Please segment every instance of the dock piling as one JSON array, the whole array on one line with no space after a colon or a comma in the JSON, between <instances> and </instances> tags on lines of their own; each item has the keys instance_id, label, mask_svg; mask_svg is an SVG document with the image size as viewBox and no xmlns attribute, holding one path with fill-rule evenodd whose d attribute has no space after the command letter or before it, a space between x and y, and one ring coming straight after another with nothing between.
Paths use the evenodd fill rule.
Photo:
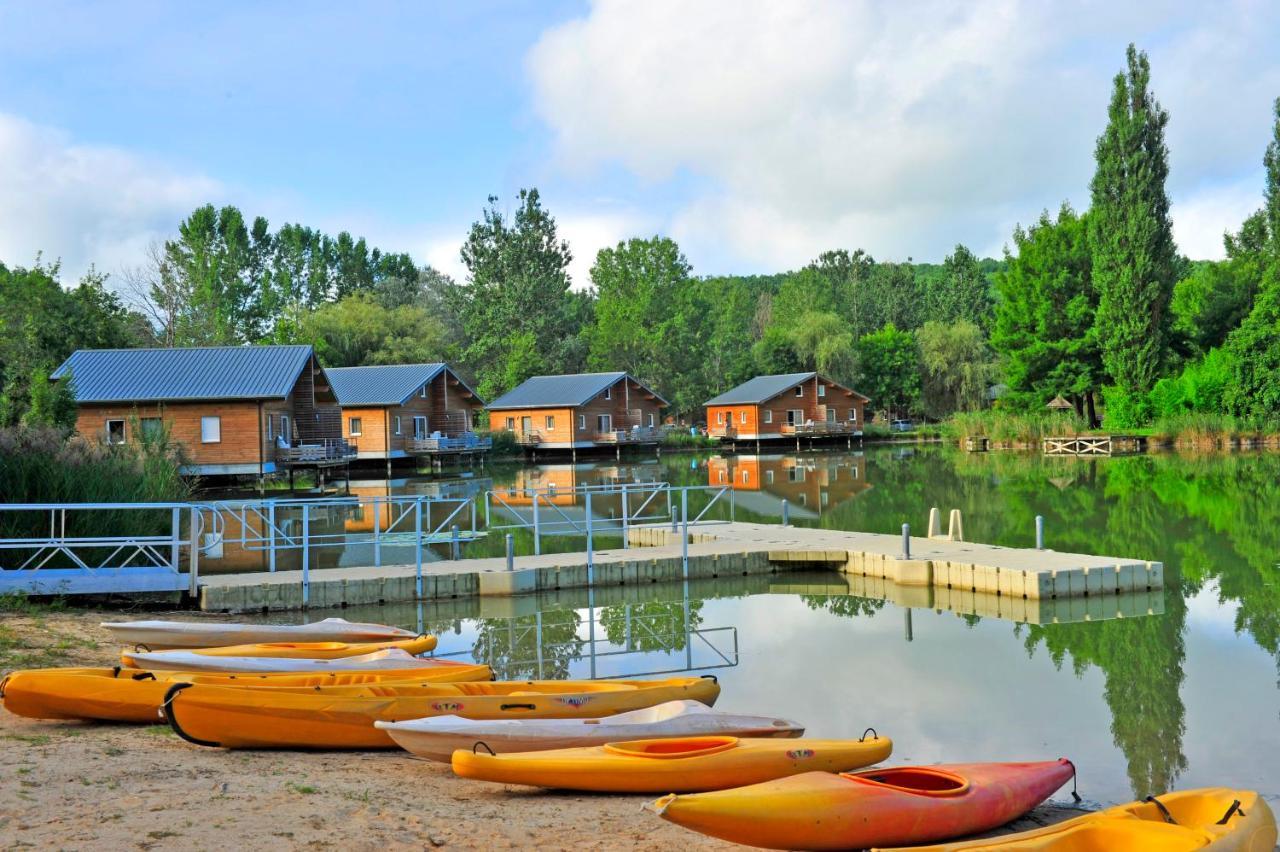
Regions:
<instances>
[{"instance_id":1,"label":"dock piling","mask_svg":"<svg viewBox=\"0 0 1280 852\"><path fill-rule=\"evenodd\" d=\"M902 532L902 553L901 558L905 560L911 559L910 550L910 527L909 523L903 523L901 528Z\"/></svg>"},{"instance_id":2,"label":"dock piling","mask_svg":"<svg viewBox=\"0 0 1280 852\"><path fill-rule=\"evenodd\" d=\"M514 538L512 534L508 533L505 537L506 555L506 569L509 573L514 571Z\"/></svg>"},{"instance_id":3,"label":"dock piling","mask_svg":"<svg viewBox=\"0 0 1280 852\"><path fill-rule=\"evenodd\" d=\"M1044 550L1044 517L1038 514L1035 518L1035 546L1036 550Z\"/></svg>"},{"instance_id":4,"label":"dock piling","mask_svg":"<svg viewBox=\"0 0 1280 852\"><path fill-rule=\"evenodd\" d=\"M790 527L789 510L789 502L784 498L781 502L782 524L783 527Z\"/></svg>"},{"instance_id":5,"label":"dock piling","mask_svg":"<svg viewBox=\"0 0 1280 852\"><path fill-rule=\"evenodd\" d=\"M460 547L460 533L458 524L454 524L451 528L451 558L457 560L461 558Z\"/></svg>"}]
</instances>

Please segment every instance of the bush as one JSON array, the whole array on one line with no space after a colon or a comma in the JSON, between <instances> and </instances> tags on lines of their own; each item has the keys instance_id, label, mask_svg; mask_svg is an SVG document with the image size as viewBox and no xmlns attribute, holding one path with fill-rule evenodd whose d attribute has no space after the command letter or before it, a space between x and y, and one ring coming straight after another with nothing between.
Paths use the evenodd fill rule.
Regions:
<instances>
[{"instance_id":1,"label":"bush","mask_svg":"<svg viewBox=\"0 0 1280 852\"><path fill-rule=\"evenodd\" d=\"M684 430L670 430L663 435L661 445L665 448L686 449L690 448L695 449L713 448L718 445L718 441L708 436L698 434L696 435Z\"/></svg>"},{"instance_id":2,"label":"bush","mask_svg":"<svg viewBox=\"0 0 1280 852\"><path fill-rule=\"evenodd\" d=\"M520 455L521 451L521 447L517 442L514 433L508 430L501 430L491 433L492 443L491 453L495 456L513 456Z\"/></svg>"},{"instance_id":3,"label":"bush","mask_svg":"<svg viewBox=\"0 0 1280 852\"><path fill-rule=\"evenodd\" d=\"M1110 386L1103 389L1104 409L1104 427L1111 429L1119 428L1124 429L1141 427L1150 423L1153 417L1153 407L1151 394L1136 394L1128 392L1118 386Z\"/></svg>"},{"instance_id":4,"label":"bush","mask_svg":"<svg viewBox=\"0 0 1280 852\"><path fill-rule=\"evenodd\" d=\"M943 433L949 437L958 440L969 436L990 438L995 441L1013 441L1037 444L1042 438L1050 436L1072 436L1088 431L1088 424L1073 411L1063 412L1048 410L1021 412L996 409L986 411L959 413L942 425Z\"/></svg>"}]
</instances>

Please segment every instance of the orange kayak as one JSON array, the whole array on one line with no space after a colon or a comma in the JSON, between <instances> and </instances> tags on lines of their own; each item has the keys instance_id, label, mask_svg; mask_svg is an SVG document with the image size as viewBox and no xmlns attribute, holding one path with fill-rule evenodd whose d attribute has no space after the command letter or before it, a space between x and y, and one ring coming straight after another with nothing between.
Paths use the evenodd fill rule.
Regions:
<instances>
[{"instance_id":1,"label":"orange kayak","mask_svg":"<svg viewBox=\"0 0 1280 852\"><path fill-rule=\"evenodd\" d=\"M777 849L841 849L922 844L969 835L999 827L1040 804L1074 775L1074 766L1066 759L1045 762L966 764L888 768L841 774L815 772L734 789L689 795L667 795L647 806L665 819L704 834L738 843Z\"/></svg>"},{"instance_id":2,"label":"orange kayak","mask_svg":"<svg viewBox=\"0 0 1280 852\"><path fill-rule=\"evenodd\" d=\"M7 711L25 717L61 720L92 720L160 724L165 720L159 713L166 691L175 683L190 683L261 688L311 688L321 686L358 686L391 682L417 683L487 681L492 676L488 666L441 661L439 665L411 669L306 673L227 674L223 673L156 671L121 668L62 668L18 671L0 681L0 700Z\"/></svg>"},{"instance_id":3,"label":"orange kayak","mask_svg":"<svg viewBox=\"0 0 1280 852\"><path fill-rule=\"evenodd\" d=\"M322 642L307 643L293 642L263 643L192 649L176 653L215 656L293 658L304 659L335 659L368 654L381 650L397 648L413 655L423 654L434 650L437 644L437 637L430 635L424 635L413 639L364 643ZM136 650L123 652L121 656L122 665L133 668L144 668L142 661L134 659L134 653L148 653ZM170 651L150 652L160 658L176 652Z\"/></svg>"}]
</instances>

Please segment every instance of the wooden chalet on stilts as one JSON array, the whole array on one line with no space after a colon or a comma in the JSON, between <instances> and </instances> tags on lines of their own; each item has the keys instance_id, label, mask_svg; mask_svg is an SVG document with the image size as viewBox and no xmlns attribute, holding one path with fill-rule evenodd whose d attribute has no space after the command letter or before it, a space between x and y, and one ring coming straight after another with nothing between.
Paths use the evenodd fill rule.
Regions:
<instances>
[{"instance_id":1,"label":"wooden chalet on stilts","mask_svg":"<svg viewBox=\"0 0 1280 852\"><path fill-rule=\"evenodd\" d=\"M795 441L796 450L800 449L802 440L810 441L837 439L849 442L861 436L865 405L869 398L816 372L758 376L706 401L708 435L730 444L751 443L758 447L765 442Z\"/></svg>"}]
</instances>

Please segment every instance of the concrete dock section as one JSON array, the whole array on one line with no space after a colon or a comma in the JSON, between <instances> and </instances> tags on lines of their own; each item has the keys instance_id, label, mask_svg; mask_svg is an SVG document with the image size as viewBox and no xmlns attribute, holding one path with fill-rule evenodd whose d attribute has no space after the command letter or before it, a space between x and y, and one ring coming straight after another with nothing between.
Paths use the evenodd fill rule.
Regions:
<instances>
[{"instance_id":1,"label":"concrete dock section","mask_svg":"<svg viewBox=\"0 0 1280 852\"><path fill-rule=\"evenodd\" d=\"M315 608L493 595L508 596L587 586L604 587L688 579L783 573L820 568L890 582L903 587L922 587L1027 600L1042 600L1146 592L1163 587L1163 564L1140 559L1076 554L926 538L911 538L909 558L903 558L902 538L891 535L732 522L705 524L690 529L687 545L670 525L640 526L628 530L628 548L583 552L518 556L511 571L503 557L424 562L419 580L417 565L318 569L307 572L293 571L213 575L200 577L200 603L204 610L237 612Z\"/></svg>"}]
</instances>

